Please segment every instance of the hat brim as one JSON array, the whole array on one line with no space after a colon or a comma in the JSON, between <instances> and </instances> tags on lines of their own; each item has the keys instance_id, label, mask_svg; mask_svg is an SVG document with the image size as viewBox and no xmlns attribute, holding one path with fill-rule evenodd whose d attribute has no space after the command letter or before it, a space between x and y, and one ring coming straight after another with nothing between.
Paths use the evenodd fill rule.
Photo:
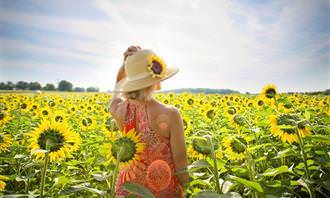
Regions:
<instances>
[{"instance_id":1,"label":"hat brim","mask_svg":"<svg viewBox=\"0 0 330 198\"><path fill-rule=\"evenodd\" d=\"M151 75L145 78L136 80L130 80L126 78L124 78L118 82L115 88L114 92L129 92L139 90L150 86L167 79L171 77L176 74L179 70L178 67L167 67L166 72L167 70L167 74L164 77L160 78L152 78Z\"/></svg>"}]
</instances>

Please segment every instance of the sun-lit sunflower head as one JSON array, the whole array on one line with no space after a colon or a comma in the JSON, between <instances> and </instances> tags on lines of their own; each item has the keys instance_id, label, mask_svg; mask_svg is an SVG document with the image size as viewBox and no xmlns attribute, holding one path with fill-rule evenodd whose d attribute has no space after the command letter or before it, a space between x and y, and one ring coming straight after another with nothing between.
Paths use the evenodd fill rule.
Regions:
<instances>
[{"instance_id":1,"label":"sun-lit sunflower head","mask_svg":"<svg viewBox=\"0 0 330 198\"><path fill-rule=\"evenodd\" d=\"M12 140L10 136L8 136L10 135L0 134L0 153L8 150L8 149L12 143Z\"/></svg>"},{"instance_id":2,"label":"sun-lit sunflower head","mask_svg":"<svg viewBox=\"0 0 330 198\"><path fill-rule=\"evenodd\" d=\"M273 84L269 84L264 87L263 88L261 92L262 95L267 98L270 99L274 98L278 93L277 88L277 86Z\"/></svg>"},{"instance_id":3,"label":"sun-lit sunflower head","mask_svg":"<svg viewBox=\"0 0 330 198\"><path fill-rule=\"evenodd\" d=\"M29 133L30 139L30 143L29 148L31 149L31 153L38 159L44 158L46 151L49 155L50 161L54 161L61 160L71 155L70 154L78 149L81 142L81 139L78 133L72 131L66 123L60 123L52 121L44 120L39 126Z\"/></svg>"},{"instance_id":4,"label":"sun-lit sunflower head","mask_svg":"<svg viewBox=\"0 0 330 198\"><path fill-rule=\"evenodd\" d=\"M247 142L245 138L241 136L228 136L223 139L223 144L225 148L225 152L230 160L241 160L245 158L247 149Z\"/></svg>"},{"instance_id":5,"label":"sun-lit sunflower head","mask_svg":"<svg viewBox=\"0 0 330 198\"><path fill-rule=\"evenodd\" d=\"M114 159L118 159L120 163L123 167L129 166L135 163L135 161L136 161L140 160L140 156L144 151L145 147L145 143L141 142L140 135L135 132L134 128L132 129L126 133L122 133L122 136L116 139L109 148L110 150L111 157Z\"/></svg>"}]
</instances>

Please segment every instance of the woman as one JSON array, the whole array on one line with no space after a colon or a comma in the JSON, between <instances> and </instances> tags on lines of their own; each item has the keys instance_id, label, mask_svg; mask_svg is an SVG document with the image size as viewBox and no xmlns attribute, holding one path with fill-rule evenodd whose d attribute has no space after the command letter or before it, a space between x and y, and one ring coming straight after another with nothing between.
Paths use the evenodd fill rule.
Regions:
<instances>
[{"instance_id":1,"label":"woman","mask_svg":"<svg viewBox=\"0 0 330 198\"><path fill-rule=\"evenodd\" d=\"M127 133L135 128L137 139L144 145L135 162L120 169L116 184L116 196L126 196L130 194L122 188L122 184L128 181L140 184L146 187L157 197L183 197L183 192L182 187L189 179L188 173L184 171L188 162L186 152L183 122L179 110L173 107L162 104L152 97L152 91L160 89L160 82L172 76L178 72L178 68L166 66L162 59L150 50L142 50L137 46L130 46L124 54L124 63L118 72L115 90L110 107L110 111L120 129Z\"/></svg>"}]
</instances>

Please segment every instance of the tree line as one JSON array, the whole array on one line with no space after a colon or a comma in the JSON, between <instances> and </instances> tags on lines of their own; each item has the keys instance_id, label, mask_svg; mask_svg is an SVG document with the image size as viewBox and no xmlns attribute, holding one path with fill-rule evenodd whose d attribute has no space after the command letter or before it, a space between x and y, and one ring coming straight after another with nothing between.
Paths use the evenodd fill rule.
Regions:
<instances>
[{"instance_id":1,"label":"tree line","mask_svg":"<svg viewBox=\"0 0 330 198\"><path fill-rule=\"evenodd\" d=\"M14 83L10 81L4 82L0 82L0 90L32 90L37 91L35 90L54 91L61 91L88 92L99 92L99 88L95 87L89 87L85 89L84 87L74 87L72 83L68 81L64 80L61 80L56 87L53 83L48 83L44 86L43 86L38 82L33 82L19 81L15 83Z\"/></svg>"}]
</instances>

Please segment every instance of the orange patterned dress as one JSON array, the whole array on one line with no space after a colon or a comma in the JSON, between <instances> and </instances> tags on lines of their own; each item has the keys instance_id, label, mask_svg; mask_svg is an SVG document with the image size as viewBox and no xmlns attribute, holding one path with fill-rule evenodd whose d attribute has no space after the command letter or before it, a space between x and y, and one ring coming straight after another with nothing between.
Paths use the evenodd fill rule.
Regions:
<instances>
[{"instance_id":1,"label":"orange patterned dress","mask_svg":"<svg viewBox=\"0 0 330 198\"><path fill-rule=\"evenodd\" d=\"M183 191L178 179L174 174L174 161L173 161L169 138L158 134L150 128L146 108L146 104L132 104L127 99L124 105L127 105L127 109L125 117L124 126L125 131L128 131L134 127L136 131L140 136L140 140L145 143L145 149L140 156L140 160L132 166L120 168L115 187L116 196L128 196L129 192L126 191L120 186L127 181L140 184L149 189L157 198L160 197L172 198L183 197ZM156 174L166 174L161 180L153 179L153 174L149 171L156 171ZM136 122L138 126L134 126Z\"/></svg>"}]
</instances>

